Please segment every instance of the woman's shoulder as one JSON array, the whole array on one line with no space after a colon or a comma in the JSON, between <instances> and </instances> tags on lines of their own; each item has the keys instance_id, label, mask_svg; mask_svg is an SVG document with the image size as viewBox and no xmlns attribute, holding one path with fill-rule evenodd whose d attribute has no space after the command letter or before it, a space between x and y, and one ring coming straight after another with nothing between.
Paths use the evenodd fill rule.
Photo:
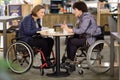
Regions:
<instances>
[{"instance_id":1,"label":"woman's shoulder","mask_svg":"<svg viewBox=\"0 0 120 80\"><path fill-rule=\"evenodd\" d=\"M94 16L89 12L84 12L83 15L85 17L89 17Z\"/></svg>"},{"instance_id":2,"label":"woman's shoulder","mask_svg":"<svg viewBox=\"0 0 120 80\"><path fill-rule=\"evenodd\" d=\"M27 20L31 20L32 19L32 15L30 14L24 17L25 22Z\"/></svg>"},{"instance_id":3,"label":"woman's shoulder","mask_svg":"<svg viewBox=\"0 0 120 80\"><path fill-rule=\"evenodd\" d=\"M84 16L81 18L86 19L84 18L90 19L95 17L89 12L85 12L85 14L84 12L82 16Z\"/></svg>"}]
</instances>

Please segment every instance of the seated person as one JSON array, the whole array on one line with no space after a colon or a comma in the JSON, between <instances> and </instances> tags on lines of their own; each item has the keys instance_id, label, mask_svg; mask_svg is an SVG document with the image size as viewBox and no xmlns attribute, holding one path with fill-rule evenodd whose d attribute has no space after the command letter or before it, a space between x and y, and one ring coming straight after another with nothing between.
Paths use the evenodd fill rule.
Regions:
<instances>
[{"instance_id":1,"label":"seated person","mask_svg":"<svg viewBox=\"0 0 120 80\"><path fill-rule=\"evenodd\" d=\"M29 44L30 46L34 47L41 48L41 49L43 52L47 61L48 65L51 65L51 62L49 60L52 49L54 44L54 40L53 39L48 37L47 38L41 37L43 36L33 37L34 35L38 35L37 32L38 31L40 31L42 27L40 23L40 21L43 17L45 12L45 8L44 7L40 5L37 5L32 9L31 14L30 14L25 17L24 18L21 22L19 26L19 29L18 36L23 36L22 40Z\"/></svg>"},{"instance_id":2,"label":"seated person","mask_svg":"<svg viewBox=\"0 0 120 80\"><path fill-rule=\"evenodd\" d=\"M68 32L70 33L74 33L74 36L69 38L68 37L67 44L67 49L66 47L67 53L67 59L71 60L69 61L74 61L75 55L78 48L84 46L85 42L86 44L86 39L89 45L90 45L94 43L96 39L96 38L90 35L97 34L98 34L100 33L97 28L98 27L96 22L92 14L88 12L88 9L85 3L81 1L77 1L79 2L75 2L73 5L73 9L74 9L73 13L77 18L77 22L76 27L73 27L72 29L67 26L66 24L62 24L61 27L62 28ZM82 37L79 35L84 34L84 33L87 35ZM65 62L64 60L63 63Z\"/></svg>"}]
</instances>

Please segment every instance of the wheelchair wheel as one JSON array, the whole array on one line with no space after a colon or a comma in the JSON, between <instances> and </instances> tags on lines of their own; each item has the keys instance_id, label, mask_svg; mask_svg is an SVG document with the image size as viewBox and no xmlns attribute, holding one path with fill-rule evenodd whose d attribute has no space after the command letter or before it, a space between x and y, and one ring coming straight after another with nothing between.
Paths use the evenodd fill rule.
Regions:
<instances>
[{"instance_id":1,"label":"wheelchair wheel","mask_svg":"<svg viewBox=\"0 0 120 80\"><path fill-rule=\"evenodd\" d=\"M110 47L109 43L103 40L99 40L97 41L89 47L87 54L87 62L90 69L94 72L99 74L107 72L110 68L110 56L109 58L110 52Z\"/></svg>"},{"instance_id":2,"label":"wheelchair wheel","mask_svg":"<svg viewBox=\"0 0 120 80\"><path fill-rule=\"evenodd\" d=\"M7 51L6 56L6 60L9 67L13 72L20 74L26 72L31 68L33 61L33 52L30 46L26 43L22 41L18 41L10 45Z\"/></svg>"}]
</instances>

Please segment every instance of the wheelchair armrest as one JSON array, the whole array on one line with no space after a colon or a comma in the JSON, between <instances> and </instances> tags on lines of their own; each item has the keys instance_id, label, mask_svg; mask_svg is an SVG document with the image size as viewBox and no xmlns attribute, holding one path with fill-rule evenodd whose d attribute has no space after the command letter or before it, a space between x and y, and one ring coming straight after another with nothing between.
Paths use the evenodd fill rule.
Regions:
<instances>
[{"instance_id":1,"label":"wheelchair armrest","mask_svg":"<svg viewBox=\"0 0 120 80\"><path fill-rule=\"evenodd\" d=\"M96 35L92 35L92 37L100 37L105 36L103 34L100 34Z\"/></svg>"},{"instance_id":2,"label":"wheelchair armrest","mask_svg":"<svg viewBox=\"0 0 120 80\"><path fill-rule=\"evenodd\" d=\"M26 36L20 36L22 37L17 37L12 39L11 42L12 43L15 41L21 40L21 39L25 37Z\"/></svg>"},{"instance_id":3,"label":"wheelchair armrest","mask_svg":"<svg viewBox=\"0 0 120 80\"><path fill-rule=\"evenodd\" d=\"M11 33L17 30L18 30L18 26L12 26L7 29L7 33ZM3 30L0 30L0 33L3 33Z\"/></svg>"},{"instance_id":4,"label":"wheelchair armrest","mask_svg":"<svg viewBox=\"0 0 120 80\"><path fill-rule=\"evenodd\" d=\"M104 40L104 34L98 34L100 35L96 35L92 36L95 37L97 41L98 40Z\"/></svg>"}]
</instances>

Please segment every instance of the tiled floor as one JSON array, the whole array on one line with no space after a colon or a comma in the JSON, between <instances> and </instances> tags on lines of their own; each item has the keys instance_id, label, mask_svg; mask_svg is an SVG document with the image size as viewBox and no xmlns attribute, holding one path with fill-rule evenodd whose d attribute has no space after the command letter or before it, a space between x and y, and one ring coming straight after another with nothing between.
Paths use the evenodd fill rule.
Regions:
<instances>
[{"instance_id":1,"label":"tiled floor","mask_svg":"<svg viewBox=\"0 0 120 80\"><path fill-rule=\"evenodd\" d=\"M79 75L77 71L74 72L70 75L66 77L49 77L45 75L43 76L40 76L40 74L39 69L37 69L31 68L29 71L23 74L17 74L10 72L9 73L13 79L11 80L118 80L118 75L119 77L118 72L118 68L115 68L115 74L114 72L115 76L113 77L111 77L109 73L109 71L106 73L99 75L98 75L93 72L89 70L84 70L84 74L83 75ZM64 40L66 39L62 38L61 39L61 44L60 42L61 46L61 57L63 52L64 54L64 47L65 49ZM52 73L52 70L50 69L46 69L45 72L45 74L48 73ZM108 40L110 39L108 38L107 38Z\"/></svg>"}]
</instances>

